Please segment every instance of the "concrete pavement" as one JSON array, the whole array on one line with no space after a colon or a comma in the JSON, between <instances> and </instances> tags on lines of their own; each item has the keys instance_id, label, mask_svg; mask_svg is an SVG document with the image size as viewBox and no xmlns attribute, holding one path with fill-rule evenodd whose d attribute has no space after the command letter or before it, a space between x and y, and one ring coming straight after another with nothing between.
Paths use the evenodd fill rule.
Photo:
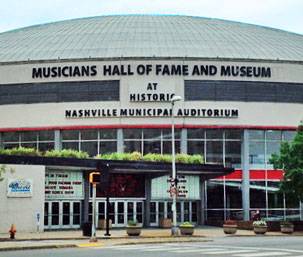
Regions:
<instances>
[{"instance_id":1,"label":"concrete pavement","mask_svg":"<svg viewBox=\"0 0 303 257\"><path fill-rule=\"evenodd\" d=\"M157 243L161 242L165 243L172 242L203 242L210 241L217 237L229 237L232 235L225 235L222 228L207 226L204 226L196 228L193 236L187 236L171 237L170 234L171 233L170 229L143 229L140 237L128 237L125 229L114 229L110 231L111 235L110 239L104 236L105 231L101 230L97 230L97 238L99 239L97 243L89 243L89 237L84 237L81 230L57 231L49 231L41 233L22 233L17 232L15 240L9 240L9 234L0 234L0 251L11 250L53 248L68 247L89 247L115 245L131 244L146 243ZM234 236L255 236L254 231L244 230L238 230ZM278 232L267 232L265 236L286 236ZM299 236L303 236L303 232L297 232L292 235Z\"/></svg>"}]
</instances>

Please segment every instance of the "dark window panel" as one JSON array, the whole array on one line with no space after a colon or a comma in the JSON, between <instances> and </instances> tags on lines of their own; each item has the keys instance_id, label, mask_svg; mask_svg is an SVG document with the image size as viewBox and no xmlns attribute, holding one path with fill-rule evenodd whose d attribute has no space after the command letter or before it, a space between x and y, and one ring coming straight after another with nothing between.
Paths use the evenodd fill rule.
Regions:
<instances>
[{"instance_id":1,"label":"dark window panel","mask_svg":"<svg viewBox=\"0 0 303 257\"><path fill-rule=\"evenodd\" d=\"M187 142L188 148L188 154L200 154L204 156L204 141L189 141Z\"/></svg>"},{"instance_id":2,"label":"dark window panel","mask_svg":"<svg viewBox=\"0 0 303 257\"><path fill-rule=\"evenodd\" d=\"M172 142L170 141L164 141L163 144L163 154L172 154ZM179 153L181 152L180 145L180 141L176 141L175 139L175 153Z\"/></svg>"},{"instance_id":3,"label":"dark window panel","mask_svg":"<svg viewBox=\"0 0 303 257\"><path fill-rule=\"evenodd\" d=\"M124 141L124 152L132 152L136 151L142 153L142 146L141 141Z\"/></svg>"},{"instance_id":4,"label":"dark window panel","mask_svg":"<svg viewBox=\"0 0 303 257\"><path fill-rule=\"evenodd\" d=\"M66 140L79 140L79 131L75 130L65 130L61 131L61 136L63 141Z\"/></svg>"},{"instance_id":5,"label":"dark window panel","mask_svg":"<svg viewBox=\"0 0 303 257\"><path fill-rule=\"evenodd\" d=\"M91 157L96 156L98 153L98 142L96 141L90 141L88 142L81 142L81 151L87 152Z\"/></svg>"},{"instance_id":6,"label":"dark window panel","mask_svg":"<svg viewBox=\"0 0 303 257\"><path fill-rule=\"evenodd\" d=\"M207 141L206 146L206 162L209 163L223 163L223 141Z\"/></svg>"},{"instance_id":7,"label":"dark window panel","mask_svg":"<svg viewBox=\"0 0 303 257\"><path fill-rule=\"evenodd\" d=\"M0 105L7 104L35 103L68 102L78 102L101 101L120 101L120 95L119 90L120 86L120 82L116 80L111 81L92 81L70 82L57 82L35 83L0 85Z\"/></svg>"},{"instance_id":8,"label":"dark window panel","mask_svg":"<svg viewBox=\"0 0 303 257\"><path fill-rule=\"evenodd\" d=\"M157 140L161 140L161 130L159 129L144 129L143 131L143 135L144 139L150 139Z\"/></svg>"},{"instance_id":9,"label":"dark window panel","mask_svg":"<svg viewBox=\"0 0 303 257\"><path fill-rule=\"evenodd\" d=\"M216 129L212 129L210 130L206 130L206 138L207 140L216 139L223 140L223 130Z\"/></svg>"},{"instance_id":10,"label":"dark window panel","mask_svg":"<svg viewBox=\"0 0 303 257\"><path fill-rule=\"evenodd\" d=\"M187 138L192 139L204 139L205 137L205 130L203 129L187 129Z\"/></svg>"},{"instance_id":11,"label":"dark window panel","mask_svg":"<svg viewBox=\"0 0 303 257\"><path fill-rule=\"evenodd\" d=\"M19 133L17 132L5 132L2 134L2 138L3 142L19 142Z\"/></svg>"},{"instance_id":12,"label":"dark window panel","mask_svg":"<svg viewBox=\"0 0 303 257\"><path fill-rule=\"evenodd\" d=\"M70 149L74 150L79 151L79 143L77 142L63 142L62 145L62 149Z\"/></svg>"},{"instance_id":13,"label":"dark window panel","mask_svg":"<svg viewBox=\"0 0 303 257\"><path fill-rule=\"evenodd\" d=\"M303 83L292 83L270 82L244 81L229 81L189 80L185 80L185 101L195 101L199 100L212 101L227 101L270 102L300 103L303 103Z\"/></svg>"},{"instance_id":14,"label":"dark window panel","mask_svg":"<svg viewBox=\"0 0 303 257\"><path fill-rule=\"evenodd\" d=\"M240 165L241 163L241 142L239 141L226 141L225 144L225 164Z\"/></svg>"},{"instance_id":15,"label":"dark window panel","mask_svg":"<svg viewBox=\"0 0 303 257\"><path fill-rule=\"evenodd\" d=\"M117 139L117 130L115 129L104 129L100 130L100 137L101 141L103 139Z\"/></svg>"},{"instance_id":16,"label":"dark window panel","mask_svg":"<svg viewBox=\"0 0 303 257\"><path fill-rule=\"evenodd\" d=\"M171 140L172 136L172 130L170 129L162 129L162 136L163 140ZM175 129L174 134L175 139L181 139L181 129Z\"/></svg>"},{"instance_id":17,"label":"dark window panel","mask_svg":"<svg viewBox=\"0 0 303 257\"><path fill-rule=\"evenodd\" d=\"M117 152L117 142L115 141L101 141L100 144L100 154L111 153Z\"/></svg>"},{"instance_id":18,"label":"dark window panel","mask_svg":"<svg viewBox=\"0 0 303 257\"><path fill-rule=\"evenodd\" d=\"M142 129L123 129L123 135L124 139L141 139L142 137Z\"/></svg>"},{"instance_id":19,"label":"dark window panel","mask_svg":"<svg viewBox=\"0 0 303 257\"><path fill-rule=\"evenodd\" d=\"M97 140L98 138L98 131L96 130L82 130L80 131L81 135L81 140Z\"/></svg>"},{"instance_id":20,"label":"dark window panel","mask_svg":"<svg viewBox=\"0 0 303 257\"><path fill-rule=\"evenodd\" d=\"M161 153L161 145L160 140L158 141L144 141L144 155L150 153Z\"/></svg>"},{"instance_id":21,"label":"dark window panel","mask_svg":"<svg viewBox=\"0 0 303 257\"><path fill-rule=\"evenodd\" d=\"M38 150L42 152L47 152L45 151L53 150L54 148L54 143L50 142L46 143L39 143L38 146Z\"/></svg>"},{"instance_id":22,"label":"dark window panel","mask_svg":"<svg viewBox=\"0 0 303 257\"><path fill-rule=\"evenodd\" d=\"M39 141L54 141L54 131L39 131Z\"/></svg>"},{"instance_id":23,"label":"dark window panel","mask_svg":"<svg viewBox=\"0 0 303 257\"><path fill-rule=\"evenodd\" d=\"M27 148L31 148L38 149L37 143L21 143L21 146Z\"/></svg>"},{"instance_id":24,"label":"dark window panel","mask_svg":"<svg viewBox=\"0 0 303 257\"><path fill-rule=\"evenodd\" d=\"M21 132L21 141L37 141L37 135L38 133L34 131L29 131L31 132Z\"/></svg>"},{"instance_id":25,"label":"dark window panel","mask_svg":"<svg viewBox=\"0 0 303 257\"><path fill-rule=\"evenodd\" d=\"M240 130L235 130L229 129L231 130L225 130L225 139L230 140L241 140L242 135L242 131Z\"/></svg>"}]
</instances>

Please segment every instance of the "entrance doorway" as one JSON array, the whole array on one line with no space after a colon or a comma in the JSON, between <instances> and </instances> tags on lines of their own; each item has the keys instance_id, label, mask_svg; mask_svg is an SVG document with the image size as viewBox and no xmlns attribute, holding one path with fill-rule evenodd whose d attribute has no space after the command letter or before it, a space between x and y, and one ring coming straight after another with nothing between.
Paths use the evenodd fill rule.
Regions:
<instances>
[{"instance_id":1,"label":"entrance doorway","mask_svg":"<svg viewBox=\"0 0 303 257\"><path fill-rule=\"evenodd\" d=\"M150 204L150 226L159 226L161 219L166 218L172 218L172 202L170 201L151 201ZM177 221L179 224L188 221L192 223L196 223L197 221L197 201L178 201L177 204Z\"/></svg>"},{"instance_id":2,"label":"entrance doorway","mask_svg":"<svg viewBox=\"0 0 303 257\"><path fill-rule=\"evenodd\" d=\"M112 227L123 227L127 226L128 221L132 220L136 220L139 225L143 225L144 215L144 204L143 199L114 199L116 200L111 199L109 206L109 218L112 222ZM102 220L106 218L107 208L105 200L97 200L96 215L96 220L98 221ZM90 201L89 214L89 221L92 217L92 204Z\"/></svg>"},{"instance_id":3,"label":"entrance doorway","mask_svg":"<svg viewBox=\"0 0 303 257\"><path fill-rule=\"evenodd\" d=\"M73 228L80 228L81 216L81 202L79 201L47 201L44 205L44 228L47 229Z\"/></svg>"}]
</instances>

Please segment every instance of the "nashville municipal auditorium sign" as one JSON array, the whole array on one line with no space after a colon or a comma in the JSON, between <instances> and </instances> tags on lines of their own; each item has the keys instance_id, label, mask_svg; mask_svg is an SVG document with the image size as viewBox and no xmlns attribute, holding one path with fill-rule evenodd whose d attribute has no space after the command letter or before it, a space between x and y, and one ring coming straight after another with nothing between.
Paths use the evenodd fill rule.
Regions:
<instances>
[{"instance_id":1,"label":"nashville municipal auditorium sign","mask_svg":"<svg viewBox=\"0 0 303 257\"><path fill-rule=\"evenodd\" d=\"M109 65L105 64L103 65L76 65L56 66L36 67L32 68L32 79L45 79L71 77L94 77L98 75L105 78L112 76L124 76L143 75L147 76L151 75L156 76L185 76L208 77L212 76L229 77L256 78L270 78L272 74L271 67L251 66L223 65L207 65L167 64L127 64ZM172 115L171 108L85 108L81 109L69 109L65 110L65 118L69 119L86 118L119 117L168 117ZM210 108L189 108L177 109L175 115L179 117L224 118L236 118L240 115L238 109L228 108ZM168 102L175 94L167 92L162 92L158 83L150 82L145 87L143 92L133 92L129 94L129 102Z\"/></svg>"}]
</instances>

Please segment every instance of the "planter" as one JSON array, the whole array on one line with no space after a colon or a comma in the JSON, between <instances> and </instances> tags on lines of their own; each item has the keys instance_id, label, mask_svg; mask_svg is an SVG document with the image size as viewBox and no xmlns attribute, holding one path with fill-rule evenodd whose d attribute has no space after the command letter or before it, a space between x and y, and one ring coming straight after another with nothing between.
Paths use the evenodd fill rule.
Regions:
<instances>
[{"instance_id":1,"label":"planter","mask_svg":"<svg viewBox=\"0 0 303 257\"><path fill-rule=\"evenodd\" d=\"M141 227L137 226L128 226L127 228L126 226L126 231L128 236L139 236L141 233Z\"/></svg>"},{"instance_id":2,"label":"planter","mask_svg":"<svg viewBox=\"0 0 303 257\"><path fill-rule=\"evenodd\" d=\"M223 226L223 230L225 234L235 234L237 231L237 225L232 225L224 224Z\"/></svg>"},{"instance_id":3,"label":"planter","mask_svg":"<svg viewBox=\"0 0 303 257\"><path fill-rule=\"evenodd\" d=\"M194 227L184 227L180 226L179 229L180 227L180 231L181 235L185 235L189 236L193 235L194 231Z\"/></svg>"},{"instance_id":4,"label":"planter","mask_svg":"<svg viewBox=\"0 0 303 257\"><path fill-rule=\"evenodd\" d=\"M163 218L161 219L160 220L160 224L159 224L161 228L171 228L172 226L172 220L169 218Z\"/></svg>"},{"instance_id":5,"label":"planter","mask_svg":"<svg viewBox=\"0 0 303 257\"><path fill-rule=\"evenodd\" d=\"M254 226L253 229L255 234L261 235L266 233L267 231L267 226Z\"/></svg>"},{"instance_id":6,"label":"planter","mask_svg":"<svg viewBox=\"0 0 303 257\"><path fill-rule=\"evenodd\" d=\"M294 225L280 225L281 231L282 233L287 234L292 234L294 231Z\"/></svg>"}]
</instances>

